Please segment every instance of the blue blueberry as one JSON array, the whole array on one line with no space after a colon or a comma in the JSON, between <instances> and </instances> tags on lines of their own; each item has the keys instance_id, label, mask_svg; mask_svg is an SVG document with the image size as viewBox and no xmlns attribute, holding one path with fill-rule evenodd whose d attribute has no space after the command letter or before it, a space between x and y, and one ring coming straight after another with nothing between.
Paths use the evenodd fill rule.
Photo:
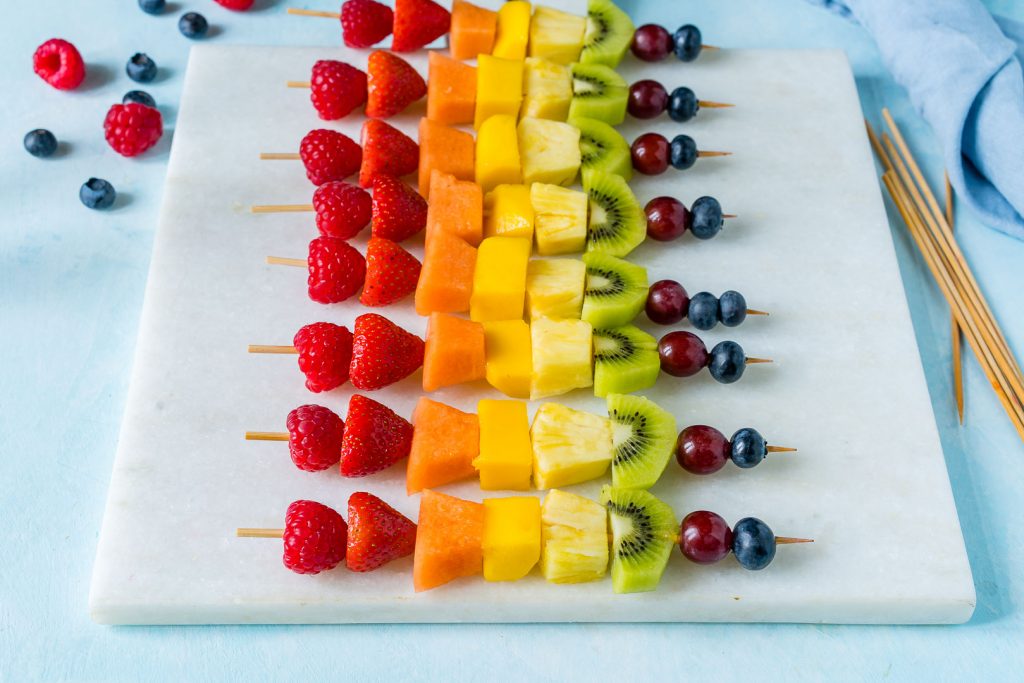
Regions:
<instances>
[{"instance_id":1,"label":"blue blueberry","mask_svg":"<svg viewBox=\"0 0 1024 683\"><path fill-rule=\"evenodd\" d=\"M759 432L752 428L743 428L734 433L730 441L730 457L736 465L742 468L752 468L761 462L767 454L767 445L765 440Z\"/></svg>"},{"instance_id":2,"label":"blue blueberry","mask_svg":"<svg viewBox=\"0 0 1024 683\"><path fill-rule=\"evenodd\" d=\"M770 564L776 553L776 542L774 534L768 525L756 518L748 517L737 522L733 529L732 551L741 566L749 570L761 570Z\"/></svg>"},{"instance_id":3,"label":"blue blueberry","mask_svg":"<svg viewBox=\"0 0 1024 683\"><path fill-rule=\"evenodd\" d=\"M696 143L692 137L683 134L675 136L670 144L670 162L672 166L678 170L685 170L693 166L697 160L698 156L698 152Z\"/></svg>"},{"instance_id":4,"label":"blue blueberry","mask_svg":"<svg viewBox=\"0 0 1024 683\"><path fill-rule=\"evenodd\" d=\"M723 341L716 345L711 352L708 368L713 378L720 383L729 384L736 382L741 378L744 372L746 363L745 353L740 345L732 341Z\"/></svg>"},{"instance_id":5,"label":"blue blueberry","mask_svg":"<svg viewBox=\"0 0 1024 683\"><path fill-rule=\"evenodd\" d=\"M35 129L27 133L24 137L23 141L25 149L33 156L40 158L45 158L51 156L57 150L57 141L53 133L48 130L42 129Z\"/></svg>"},{"instance_id":6,"label":"blue blueberry","mask_svg":"<svg viewBox=\"0 0 1024 683\"><path fill-rule=\"evenodd\" d=\"M706 331L714 328L718 321L719 313L719 301L714 295L708 292L699 292L691 297L688 308L687 315L692 325L697 329Z\"/></svg>"},{"instance_id":7,"label":"blue blueberry","mask_svg":"<svg viewBox=\"0 0 1024 683\"><path fill-rule=\"evenodd\" d=\"M730 290L723 293L719 298L719 320L725 327L735 327L743 323L747 315L747 304L743 295L736 291Z\"/></svg>"},{"instance_id":8,"label":"blue blueberry","mask_svg":"<svg viewBox=\"0 0 1024 683\"><path fill-rule=\"evenodd\" d=\"M95 178L91 178L81 186L79 195L82 202L86 207L93 209L106 209L112 206L116 198L116 192L113 186L107 180Z\"/></svg>"},{"instance_id":9,"label":"blue blueberry","mask_svg":"<svg viewBox=\"0 0 1024 683\"><path fill-rule=\"evenodd\" d=\"M131 80L141 83L149 83L155 79L157 72L157 65L149 56L144 53L135 53L128 61L126 65L126 73Z\"/></svg>"},{"instance_id":10,"label":"blue blueberry","mask_svg":"<svg viewBox=\"0 0 1024 683\"><path fill-rule=\"evenodd\" d=\"M673 47L676 57L683 62L690 62L694 60L699 56L702 46L702 36L700 31L695 25L687 24L678 28L673 35Z\"/></svg>"},{"instance_id":11,"label":"blue blueberry","mask_svg":"<svg viewBox=\"0 0 1024 683\"><path fill-rule=\"evenodd\" d=\"M138 0L138 4L140 8L143 11L149 14L154 15L160 14L165 8L165 0Z\"/></svg>"},{"instance_id":12,"label":"blue blueberry","mask_svg":"<svg viewBox=\"0 0 1024 683\"><path fill-rule=\"evenodd\" d=\"M702 239L711 239L722 229L724 222L721 206L717 200L708 196L704 196L695 200L691 208L692 219L691 230L695 237Z\"/></svg>"},{"instance_id":13,"label":"blue blueberry","mask_svg":"<svg viewBox=\"0 0 1024 683\"><path fill-rule=\"evenodd\" d=\"M178 25L180 32L186 37L192 39L198 39L204 37L208 29L208 23L204 16L195 12L186 12L180 19Z\"/></svg>"},{"instance_id":14,"label":"blue blueberry","mask_svg":"<svg viewBox=\"0 0 1024 683\"><path fill-rule=\"evenodd\" d=\"M670 95L667 110L670 117L677 122L684 122L691 119L697 114L699 107L698 100L694 91L687 87L683 86L675 88Z\"/></svg>"},{"instance_id":15,"label":"blue blueberry","mask_svg":"<svg viewBox=\"0 0 1024 683\"><path fill-rule=\"evenodd\" d=\"M123 97L122 104L135 103L144 105L149 107L156 108L156 104L154 99L151 95L144 91L138 90L133 90L126 93Z\"/></svg>"}]
</instances>

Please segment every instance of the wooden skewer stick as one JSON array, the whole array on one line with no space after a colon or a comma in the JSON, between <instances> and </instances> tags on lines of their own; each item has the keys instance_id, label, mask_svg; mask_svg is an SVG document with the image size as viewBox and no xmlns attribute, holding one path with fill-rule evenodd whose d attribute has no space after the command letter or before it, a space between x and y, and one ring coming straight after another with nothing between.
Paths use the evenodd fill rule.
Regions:
<instances>
[{"instance_id":1,"label":"wooden skewer stick","mask_svg":"<svg viewBox=\"0 0 1024 683\"><path fill-rule=\"evenodd\" d=\"M786 544L809 543L813 543L815 539L810 539L787 537L781 537L775 536L775 543L781 545Z\"/></svg>"},{"instance_id":2,"label":"wooden skewer stick","mask_svg":"<svg viewBox=\"0 0 1024 683\"><path fill-rule=\"evenodd\" d=\"M282 432L267 432L247 431L245 434L245 440L270 441L289 441L290 437L288 433Z\"/></svg>"},{"instance_id":3,"label":"wooden skewer stick","mask_svg":"<svg viewBox=\"0 0 1024 683\"><path fill-rule=\"evenodd\" d=\"M758 364L771 363L775 362L771 359L768 359L752 357L747 357L745 360L746 364Z\"/></svg>"},{"instance_id":4,"label":"wooden skewer stick","mask_svg":"<svg viewBox=\"0 0 1024 683\"><path fill-rule=\"evenodd\" d=\"M747 315L753 315L768 316L771 314L768 312L755 309L749 309L749 307L746 311Z\"/></svg>"},{"instance_id":5,"label":"wooden skewer stick","mask_svg":"<svg viewBox=\"0 0 1024 683\"><path fill-rule=\"evenodd\" d=\"M698 157L718 157L729 156L733 154L732 152L714 151L706 151L700 150L696 153Z\"/></svg>"},{"instance_id":6,"label":"wooden skewer stick","mask_svg":"<svg viewBox=\"0 0 1024 683\"><path fill-rule=\"evenodd\" d=\"M266 264L277 265L283 265L295 267L308 268L308 260L296 258L290 258L274 256L266 256Z\"/></svg>"},{"instance_id":7,"label":"wooden skewer stick","mask_svg":"<svg viewBox=\"0 0 1024 683\"><path fill-rule=\"evenodd\" d=\"M297 354L298 352L295 346L287 345L268 345L252 344L248 346L248 353L263 354Z\"/></svg>"},{"instance_id":8,"label":"wooden skewer stick","mask_svg":"<svg viewBox=\"0 0 1024 683\"><path fill-rule=\"evenodd\" d=\"M770 446L770 445L766 447L768 453L796 452L799 449L790 447Z\"/></svg>"},{"instance_id":9,"label":"wooden skewer stick","mask_svg":"<svg viewBox=\"0 0 1024 683\"><path fill-rule=\"evenodd\" d=\"M294 204L292 205L254 205L250 208L252 213L275 213L298 212L312 212L315 210L313 204Z\"/></svg>"},{"instance_id":10,"label":"wooden skewer stick","mask_svg":"<svg viewBox=\"0 0 1024 683\"><path fill-rule=\"evenodd\" d=\"M266 528L236 528L236 537L259 538L283 538L284 533L284 529Z\"/></svg>"},{"instance_id":11,"label":"wooden skewer stick","mask_svg":"<svg viewBox=\"0 0 1024 683\"><path fill-rule=\"evenodd\" d=\"M954 393L959 422L962 426L964 420L964 392L962 366L962 333L954 315L951 314L952 361ZM945 216L952 235L955 228L954 213L954 202L953 191L947 171L944 178L945 182Z\"/></svg>"},{"instance_id":12,"label":"wooden skewer stick","mask_svg":"<svg viewBox=\"0 0 1024 683\"><path fill-rule=\"evenodd\" d=\"M702 50L719 50L723 48L721 48L717 46L706 44L702 44L701 47Z\"/></svg>"},{"instance_id":13,"label":"wooden skewer stick","mask_svg":"<svg viewBox=\"0 0 1024 683\"><path fill-rule=\"evenodd\" d=\"M730 108L736 106L733 104L716 102L714 101L710 101L698 100L698 106L705 108Z\"/></svg>"},{"instance_id":14,"label":"wooden skewer stick","mask_svg":"<svg viewBox=\"0 0 1024 683\"><path fill-rule=\"evenodd\" d=\"M722 217L724 219L734 219L738 217L737 215L733 214L723 214Z\"/></svg>"},{"instance_id":15,"label":"wooden skewer stick","mask_svg":"<svg viewBox=\"0 0 1024 683\"><path fill-rule=\"evenodd\" d=\"M301 9L297 8L287 8L287 13L293 15L316 17L322 18L341 19L341 13L325 11Z\"/></svg>"},{"instance_id":16,"label":"wooden skewer stick","mask_svg":"<svg viewBox=\"0 0 1024 683\"><path fill-rule=\"evenodd\" d=\"M260 160L300 160L301 158L300 154L296 153L271 153L265 152L260 154Z\"/></svg>"},{"instance_id":17,"label":"wooden skewer stick","mask_svg":"<svg viewBox=\"0 0 1024 683\"><path fill-rule=\"evenodd\" d=\"M287 81L285 85L289 88L302 88L307 89L311 87L311 83L307 81Z\"/></svg>"}]
</instances>

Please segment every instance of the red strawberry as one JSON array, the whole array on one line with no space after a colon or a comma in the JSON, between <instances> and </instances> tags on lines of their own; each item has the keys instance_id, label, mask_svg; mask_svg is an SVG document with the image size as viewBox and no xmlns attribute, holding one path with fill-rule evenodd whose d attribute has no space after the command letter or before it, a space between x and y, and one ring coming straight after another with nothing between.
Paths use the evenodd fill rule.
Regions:
<instances>
[{"instance_id":1,"label":"red strawberry","mask_svg":"<svg viewBox=\"0 0 1024 683\"><path fill-rule=\"evenodd\" d=\"M367 96L367 75L362 71L346 63L334 60L319 60L313 65L311 77L311 102L322 120L334 120L342 118L366 102Z\"/></svg>"},{"instance_id":2,"label":"red strawberry","mask_svg":"<svg viewBox=\"0 0 1024 683\"><path fill-rule=\"evenodd\" d=\"M289 450L292 461L300 469L306 471L321 471L327 469L339 461L344 428L344 424L340 417L328 408L317 405L303 405L289 412L286 421L286 426L289 433Z\"/></svg>"},{"instance_id":3,"label":"red strawberry","mask_svg":"<svg viewBox=\"0 0 1024 683\"><path fill-rule=\"evenodd\" d=\"M388 52L378 50L369 55L367 71L368 75L366 117L387 118L404 110L407 106L423 97L427 93L426 84L421 75L404 60Z\"/></svg>"},{"instance_id":4,"label":"red strawberry","mask_svg":"<svg viewBox=\"0 0 1024 683\"><path fill-rule=\"evenodd\" d=\"M318 186L326 182L343 180L359 171L362 163L362 149L352 139L336 131L325 129L314 129L304 136L300 144L300 156L306 169L307 176L312 183Z\"/></svg>"},{"instance_id":5,"label":"red strawberry","mask_svg":"<svg viewBox=\"0 0 1024 683\"><path fill-rule=\"evenodd\" d=\"M361 138L363 153L362 163L359 173L359 184L365 188L372 186L374 178L380 173L400 177L417 171L419 160L419 149L416 142L392 126L378 119L369 119L363 123Z\"/></svg>"},{"instance_id":6,"label":"red strawberry","mask_svg":"<svg viewBox=\"0 0 1024 683\"><path fill-rule=\"evenodd\" d=\"M287 510L285 519L283 563L288 569L301 574L314 574L335 568L345 557L347 542L347 526L341 515L334 510L315 501L301 500L292 503Z\"/></svg>"},{"instance_id":7,"label":"red strawberry","mask_svg":"<svg viewBox=\"0 0 1024 683\"><path fill-rule=\"evenodd\" d=\"M358 316L354 324L353 351L349 373L353 386L362 390L375 390L392 384L408 376L421 366L423 361L424 345L422 339L408 332L381 315L369 313Z\"/></svg>"},{"instance_id":8,"label":"red strawberry","mask_svg":"<svg viewBox=\"0 0 1024 683\"><path fill-rule=\"evenodd\" d=\"M357 293L364 283L366 271L366 263L359 251L343 240L331 237L318 237L310 242L308 257L308 295L314 301L325 304L342 302Z\"/></svg>"},{"instance_id":9,"label":"red strawberry","mask_svg":"<svg viewBox=\"0 0 1024 683\"><path fill-rule=\"evenodd\" d=\"M412 187L394 176L379 174L373 180L372 213L372 235L397 242L402 241L425 228L428 204Z\"/></svg>"},{"instance_id":10,"label":"red strawberry","mask_svg":"<svg viewBox=\"0 0 1024 683\"><path fill-rule=\"evenodd\" d=\"M349 528L347 540L346 565L351 571L362 572L371 571L393 560L412 554L415 548L416 524L374 495L364 492L354 492L348 500L348 520Z\"/></svg>"},{"instance_id":11,"label":"red strawberry","mask_svg":"<svg viewBox=\"0 0 1024 683\"><path fill-rule=\"evenodd\" d=\"M372 46L392 33L393 15L391 8L373 0L347 0L341 6L341 21L343 32L343 39L346 46L357 48L364 48Z\"/></svg>"},{"instance_id":12,"label":"red strawberry","mask_svg":"<svg viewBox=\"0 0 1024 683\"><path fill-rule=\"evenodd\" d=\"M431 0L395 0L392 50L399 52L414 51L427 45L448 32L450 25L450 13L443 7Z\"/></svg>"},{"instance_id":13,"label":"red strawberry","mask_svg":"<svg viewBox=\"0 0 1024 683\"><path fill-rule=\"evenodd\" d=\"M366 397L356 394L350 398L345 431L341 447L340 472L345 477L361 477L381 471L408 456L411 446L413 431L413 425L386 406Z\"/></svg>"},{"instance_id":14,"label":"red strawberry","mask_svg":"<svg viewBox=\"0 0 1024 683\"><path fill-rule=\"evenodd\" d=\"M230 10L237 11L244 11L250 8L253 4L255 0L215 0L216 3Z\"/></svg>"},{"instance_id":15,"label":"red strawberry","mask_svg":"<svg viewBox=\"0 0 1024 683\"><path fill-rule=\"evenodd\" d=\"M318 393L336 388L348 381L353 347L353 336L347 328L326 322L319 322L302 326L293 339L293 344L298 352L298 366L306 377L305 385L311 392Z\"/></svg>"},{"instance_id":16,"label":"red strawberry","mask_svg":"<svg viewBox=\"0 0 1024 683\"><path fill-rule=\"evenodd\" d=\"M319 186L313 194L313 205L316 212L316 225L322 235L342 239L350 239L359 233L371 220L373 203L369 193L355 185L340 181L331 181Z\"/></svg>"},{"instance_id":17,"label":"red strawberry","mask_svg":"<svg viewBox=\"0 0 1024 683\"><path fill-rule=\"evenodd\" d=\"M157 109L136 103L116 104L109 109L104 122L105 137L108 143L116 152L126 157L134 157L155 145L162 135L162 116Z\"/></svg>"},{"instance_id":18,"label":"red strawberry","mask_svg":"<svg viewBox=\"0 0 1024 683\"><path fill-rule=\"evenodd\" d=\"M359 301L366 306L385 306L401 299L415 290L421 267L420 261L396 243L385 238L371 237L367 244L366 255L366 275L364 288Z\"/></svg>"},{"instance_id":19,"label":"red strawberry","mask_svg":"<svg viewBox=\"0 0 1024 683\"><path fill-rule=\"evenodd\" d=\"M33 69L42 79L55 88L61 90L71 90L77 88L84 80L86 72L84 63L80 54L73 44L63 39L54 38L47 41L38 47L33 55Z\"/></svg>"}]
</instances>

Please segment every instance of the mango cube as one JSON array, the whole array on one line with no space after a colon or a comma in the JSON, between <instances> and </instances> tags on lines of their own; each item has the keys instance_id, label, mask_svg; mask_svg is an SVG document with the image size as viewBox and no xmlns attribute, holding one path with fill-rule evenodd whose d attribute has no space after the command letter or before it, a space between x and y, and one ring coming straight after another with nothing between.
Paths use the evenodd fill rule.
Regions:
<instances>
[{"instance_id":1,"label":"mango cube","mask_svg":"<svg viewBox=\"0 0 1024 683\"><path fill-rule=\"evenodd\" d=\"M542 318L531 322L532 367L530 394L535 399L567 393L573 389L590 387L593 383L593 337L591 324L580 320L553 320Z\"/></svg>"},{"instance_id":2,"label":"mango cube","mask_svg":"<svg viewBox=\"0 0 1024 683\"><path fill-rule=\"evenodd\" d=\"M485 375L489 384L506 395L516 398L530 398L532 363L531 332L529 325L521 319L483 322L485 338Z\"/></svg>"},{"instance_id":3,"label":"mango cube","mask_svg":"<svg viewBox=\"0 0 1024 683\"><path fill-rule=\"evenodd\" d=\"M523 0L512 0L502 5L498 11L496 39L492 51L493 56L509 59L522 59L526 56L531 18L531 4Z\"/></svg>"},{"instance_id":4,"label":"mango cube","mask_svg":"<svg viewBox=\"0 0 1024 683\"><path fill-rule=\"evenodd\" d=\"M542 57L561 64L569 64L578 61L583 46L588 18L546 7L537 7L533 15L530 26L529 57Z\"/></svg>"},{"instance_id":5,"label":"mango cube","mask_svg":"<svg viewBox=\"0 0 1024 683\"><path fill-rule=\"evenodd\" d=\"M611 422L607 418L554 403L544 403L536 413L531 430L531 439L533 451L533 472L535 486L539 489L555 488L579 483L600 477L606 472L611 463L614 453Z\"/></svg>"},{"instance_id":6,"label":"mango cube","mask_svg":"<svg viewBox=\"0 0 1024 683\"><path fill-rule=\"evenodd\" d=\"M518 140L523 180L524 184L545 183L568 186L573 183L581 166L580 131L576 127L564 122L528 117L520 119L518 130Z\"/></svg>"},{"instance_id":7,"label":"mango cube","mask_svg":"<svg viewBox=\"0 0 1024 683\"><path fill-rule=\"evenodd\" d=\"M581 319L586 277L586 265L579 259L533 259L528 263L526 289L526 305L529 318L535 320L540 318L563 319Z\"/></svg>"},{"instance_id":8,"label":"mango cube","mask_svg":"<svg viewBox=\"0 0 1024 683\"><path fill-rule=\"evenodd\" d=\"M503 184L496 187L485 195L484 202L484 236L524 237L533 240L534 216L530 195L530 187L519 184L515 185Z\"/></svg>"},{"instance_id":9,"label":"mango cube","mask_svg":"<svg viewBox=\"0 0 1024 683\"><path fill-rule=\"evenodd\" d=\"M522 182L522 177L515 117L505 114L500 114L489 117L480 127L476 142L475 177L477 184L481 186L484 192L488 192L500 184L518 184Z\"/></svg>"},{"instance_id":10,"label":"mango cube","mask_svg":"<svg viewBox=\"0 0 1024 683\"><path fill-rule=\"evenodd\" d=\"M484 499L484 529L482 545L484 578L489 581L513 581L525 577L540 559L541 547L541 509L539 499L533 496Z\"/></svg>"},{"instance_id":11,"label":"mango cube","mask_svg":"<svg viewBox=\"0 0 1024 683\"><path fill-rule=\"evenodd\" d=\"M573 79L569 67L540 58L530 57L525 60L524 87L524 97L521 112L521 116L560 121L566 121L573 94Z\"/></svg>"},{"instance_id":12,"label":"mango cube","mask_svg":"<svg viewBox=\"0 0 1024 683\"><path fill-rule=\"evenodd\" d=\"M585 248L587 236L587 222L589 199L586 193L550 184L536 183L531 186L531 202L534 213L534 233L538 255L553 255L580 252Z\"/></svg>"},{"instance_id":13,"label":"mango cube","mask_svg":"<svg viewBox=\"0 0 1024 683\"><path fill-rule=\"evenodd\" d=\"M532 468L532 449L529 433L530 426L526 403L521 401L484 399L478 403L478 416L480 427L480 455L472 461L480 475L480 487L484 490L529 490Z\"/></svg>"},{"instance_id":14,"label":"mango cube","mask_svg":"<svg viewBox=\"0 0 1024 683\"><path fill-rule=\"evenodd\" d=\"M484 122L492 116L505 114L517 119L522 98L523 59L513 60L487 55L479 55L477 63L477 87L474 122L474 129L479 130Z\"/></svg>"},{"instance_id":15,"label":"mango cube","mask_svg":"<svg viewBox=\"0 0 1024 683\"><path fill-rule=\"evenodd\" d=\"M527 266L531 249L531 241L525 238L489 237L481 242L478 250L470 306L470 318L475 321L513 320L523 318Z\"/></svg>"}]
</instances>

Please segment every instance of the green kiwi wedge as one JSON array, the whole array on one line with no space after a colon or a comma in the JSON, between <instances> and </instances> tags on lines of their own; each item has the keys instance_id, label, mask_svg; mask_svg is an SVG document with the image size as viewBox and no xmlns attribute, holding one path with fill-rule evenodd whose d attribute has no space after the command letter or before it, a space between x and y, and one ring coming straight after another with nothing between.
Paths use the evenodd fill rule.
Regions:
<instances>
[{"instance_id":1,"label":"green kiwi wedge","mask_svg":"<svg viewBox=\"0 0 1024 683\"><path fill-rule=\"evenodd\" d=\"M583 47L579 61L583 63L603 64L612 68L617 67L632 42L635 28L628 15L609 0L589 0L587 23Z\"/></svg>"},{"instance_id":2,"label":"green kiwi wedge","mask_svg":"<svg viewBox=\"0 0 1024 683\"><path fill-rule=\"evenodd\" d=\"M618 175L601 171L591 171L584 178L584 189L588 196L589 205L586 250L590 252L599 252L618 257L626 256L645 240L647 232L647 220L643 209L624 178Z\"/></svg>"},{"instance_id":3,"label":"green kiwi wedge","mask_svg":"<svg viewBox=\"0 0 1024 683\"><path fill-rule=\"evenodd\" d=\"M632 177L633 173L630 145L621 134L608 124L594 119L580 118L567 121L580 130L581 174L585 181L588 174L596 170L621 176L628 182Z\"/></svg>"},{"instance_id":4,"label":"green kiwi wedge","mask_svg":"<svg viewBox=\"0 0 1024 683\"><path fill-rule=\"evenodd\" d=\"M573 63L571 67L573 82L573 96L569 106L568 119L593 118L615 126L622 123L625 117L628 95L628 85L624 79L610 67L600 64L589 64Z\"/></svg>"},{"instance_id":5,"label":"green kiwi wedge","mask_svg":"<svg viewBox=\"0 0 1024 683\"><path fill-rule=\"evenodd\" d=\"M617 488L648 489L657 482L667 465L673 452L677 435L676 421L672 415L645 397L608 392L606 400L608 413L613 431L612 485Z\"/></svg>"},{"instance_id":6,"label":"green kiwi wedge","mask_svg":"<svg viewBox=\"0 0 1024 683\"><path fill-rule=\"evenodd\" d=\"M631 324L615 327L594 327L593 332L594 378L594 394L598 397L629 393L646 389L654 385L660 372L660 359L655 338ZM660 475L660 469L655 477Z\"/></svg>"},{"instance_id":7,"label":"green kiwi wedge","mask_svg":"<svg viewBox=\"0 0 1024 683\"><path fill-rule=\"evenodd\" d=\"M631 322L644 307L647 295L648 281L646 269L622 259L598 252L588 252L581 257L586 267L586 277L581 319L590 323L594 327L616 327Z\"/></svg>"},{"instance_id":8,"label":"green kiwi wedge","mask_svg":"<svg viewBox=\"0 0 1024 683\"><path fill-rule=\"evenodd\" d=\"M621 489L607 485L602 488L600 500L608 511L612 536L611 557L611 570L614 592L618 594L653 591L657 588L669 560L679 528L671 507L647 491L634 489Z\"/></svg>"}]
</instances>

